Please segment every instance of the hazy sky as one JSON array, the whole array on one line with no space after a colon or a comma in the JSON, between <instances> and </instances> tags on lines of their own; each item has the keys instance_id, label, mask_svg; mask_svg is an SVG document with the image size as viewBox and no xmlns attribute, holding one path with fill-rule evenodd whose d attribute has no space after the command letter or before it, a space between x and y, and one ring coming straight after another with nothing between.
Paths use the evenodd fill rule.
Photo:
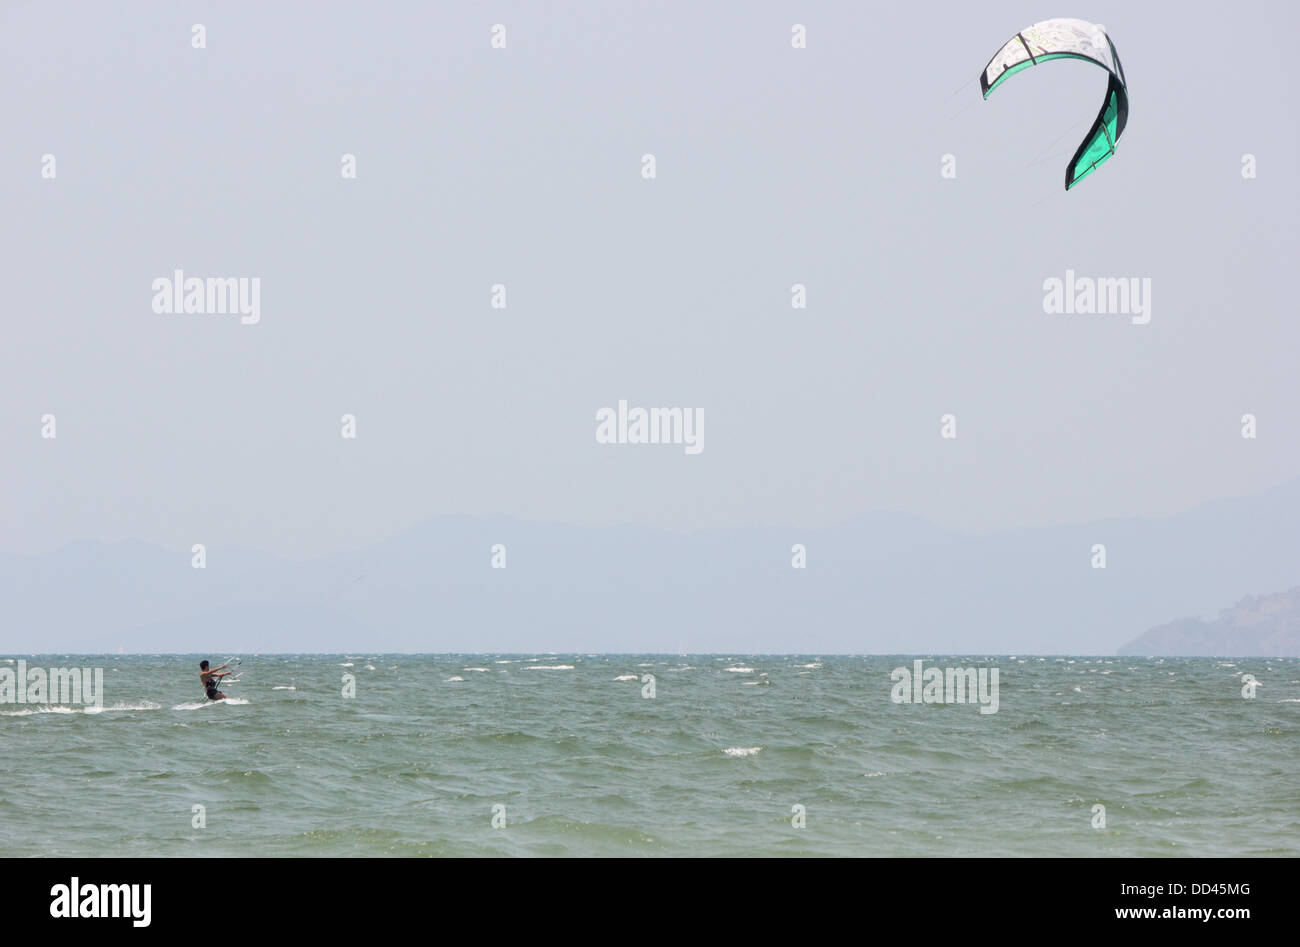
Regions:
<instances>
[{"instance_id":1,"label":"hazy sky","mask_svg":"<svg viewBox=\"0 0 1300 947\"><path fill-rule=\"evenodd\" d=\"M79 538L244 544L298 557L369 543L431 515L499 513L584 524L637 523L679 529L746 524L827 525L870 510L902 510L971 531L1175 512L1212 498L1250 493L1300 474L1297 272L1297 5L1120 2L947 4L720 2L54 4L8 0L0 11L0 197L6 309L0 357L0 551L40 553ZM1101 103L1106 74L1088 63L1050 62L1016 77L981 102L978 73L1015 30L1059 14L1106 24L1128 75L1132 113L1116 157L1068 194L1063 169ZM619 402L703 410L705 450L596 444L595 413ZM1043 313L1043 282L1070 269L1083 276L1151 279L1151 320ZM152 281L179 268L188 276L260 278L260 317L154 313ZM957 415L958 439L940 439L940 415ZM1259 416L1258 439L1240 438L1242 414ZM790 307L792 284L808 285L808 309ZM794 23L807 25L808 49L790 48ZM491 308L493 283L506 284L508 309ZM341 415L357 416L357 439L340 437ZM342 155L356 155L356 180L341 177ZM957 178L940 177L942 155L956 156ZM507 49L490 48L495 23L505 24ZM1245 153L1256 155L1258 179L1242 179ZM57 439L41 438L44 414L56 415ZM642 179L645 153L656 156L657 179ZM206 49L191 46L193 23L206 27ZM57 178L41 178L45 154L55 156Z\"/></svg>"}]
</instances>

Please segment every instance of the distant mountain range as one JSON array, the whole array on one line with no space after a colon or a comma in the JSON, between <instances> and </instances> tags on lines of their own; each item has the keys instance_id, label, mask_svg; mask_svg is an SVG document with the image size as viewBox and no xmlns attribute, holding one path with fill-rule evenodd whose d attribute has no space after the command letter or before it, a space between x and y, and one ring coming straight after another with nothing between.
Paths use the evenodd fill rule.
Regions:
<instances>
[{"instance_id":1,"label":"distant mountain range","mask_svg":"<svg viewBox=\"0 0 1300 947\"><path fill-rule=\"evenodd\" d=\"M1300 479L1255 496L1213 502L1165 519L1125 519L979 535L951 532L912 516L874 513L828 529L765 527L673 533L638 527L577 527L498 517L435 517L372 547L293 563L256 551L209 547L205 570L190 568L190 553L137 542L77 542L43 557L0 556L0 654L47 652L473 652L491 651L970 654L1108 654L1173 614L1209 614L1248 591L1293 587L1300 575ZM1195 633L1184 623L1153 630L1132 643L1139 653L1158 640L1176 648L1221 648L1218 621ZM492 545L505 545L507 569L491 568ZM806 546L807 568L791 568L792 545ZM1092 545L1106 546L1106 569L1092 568ZM1264 639L1296 654L1294 635Z\"/></svg>"},{"instance_id":2,"label":"distant mountain range","mask_svg":"<svg viewBox=\"0 0 1300 947\"><path fill-rule=\"evenodd\" d=\"M1287 591L1267 596L1249 596L1210 621L1194 618L1185 618L1152 628L1119 650L1119 654L1162 656L1300 656L1300 586Z\"/></svg>"}]
</instances>

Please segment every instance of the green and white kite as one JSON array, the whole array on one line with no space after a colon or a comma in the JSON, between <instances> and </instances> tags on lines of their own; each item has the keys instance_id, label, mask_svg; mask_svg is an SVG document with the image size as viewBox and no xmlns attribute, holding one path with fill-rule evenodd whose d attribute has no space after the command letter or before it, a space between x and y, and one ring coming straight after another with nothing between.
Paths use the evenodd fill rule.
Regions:
<instances>
[{"instance_id":1,"label":"green and white kite","mask_svg":"<svg viewBox=\"0 0 1300 947\"><path fill-rule=\"evenodd\" d=\"M1066 169L1065 186L1067 191L1092 172L1112 155L1126 125L1128 114L1128 96L1123 70L1113 43L1102 26L1076 19L1063 18L1043 21L1021 30L1006 43L989 62L981 76L981 89L985 99L1007 78L1031 66L1055 59L1077 59L1091 62L1107 70L1109 79L1105 100L1097 117Z\"/></svg>"}]
</instances>

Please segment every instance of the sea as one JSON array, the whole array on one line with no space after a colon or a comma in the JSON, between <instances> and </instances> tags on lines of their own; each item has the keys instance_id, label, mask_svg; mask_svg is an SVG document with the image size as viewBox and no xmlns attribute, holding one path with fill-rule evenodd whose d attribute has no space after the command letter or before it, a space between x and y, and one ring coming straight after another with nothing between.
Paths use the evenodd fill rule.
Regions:
<instances>
[{"instance_id":1,"label":"sea","mask_svg":"<svg viewBox=\"0 0 1300 947\"><path fill-rule=\"evenodd\" d=\"M198 655L0 656L0 677L19 668L102 670L102 704L17 703L12 688L0 709L0 847L7 856L504 856L977 857L1028 856L1300 856L1300 660L1033 656L597 655L593 654L295 655L240 655L240 679L223 687L232 699L209 703L198 683Z\"/></svg>"}]
</instances>

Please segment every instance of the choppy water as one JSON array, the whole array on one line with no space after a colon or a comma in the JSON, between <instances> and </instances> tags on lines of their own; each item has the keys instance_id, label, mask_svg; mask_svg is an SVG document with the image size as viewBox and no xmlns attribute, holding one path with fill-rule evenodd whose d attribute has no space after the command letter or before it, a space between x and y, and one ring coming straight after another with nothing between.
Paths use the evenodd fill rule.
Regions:
<instances>
[{"instance_id":1,"label":"choppy water","mask_svg":"<svg viewBox=\"0 0 1300 947\"><path fill-rule=\"evenodd\" d=\"M926 666L999 668L999 711L981 715L976 705L894 704L890 672L915 657L475 655L244 656L243 681L226 688L239 702L209 704L201 699L195 656L26 657L29 667L102 666L106 695L101 712L0 704L0 843L6 855L926 855L1298 855L1300 841L1300 660L984 657L926 658ZM1242 672L1261 682L1253 700L1242 697ZM342 697L344 672L356 675L356 698ZM204 806L206 829L192 828L195 805ZM806 827L793 827L793 806L805 807ZM1105 805L1105 829L1093 828L1097 804ZM654 675L655 697L643 697L645 674ZM492 826L496 805L504 805L505 827Z\"/></svg>"}]
</instances>

